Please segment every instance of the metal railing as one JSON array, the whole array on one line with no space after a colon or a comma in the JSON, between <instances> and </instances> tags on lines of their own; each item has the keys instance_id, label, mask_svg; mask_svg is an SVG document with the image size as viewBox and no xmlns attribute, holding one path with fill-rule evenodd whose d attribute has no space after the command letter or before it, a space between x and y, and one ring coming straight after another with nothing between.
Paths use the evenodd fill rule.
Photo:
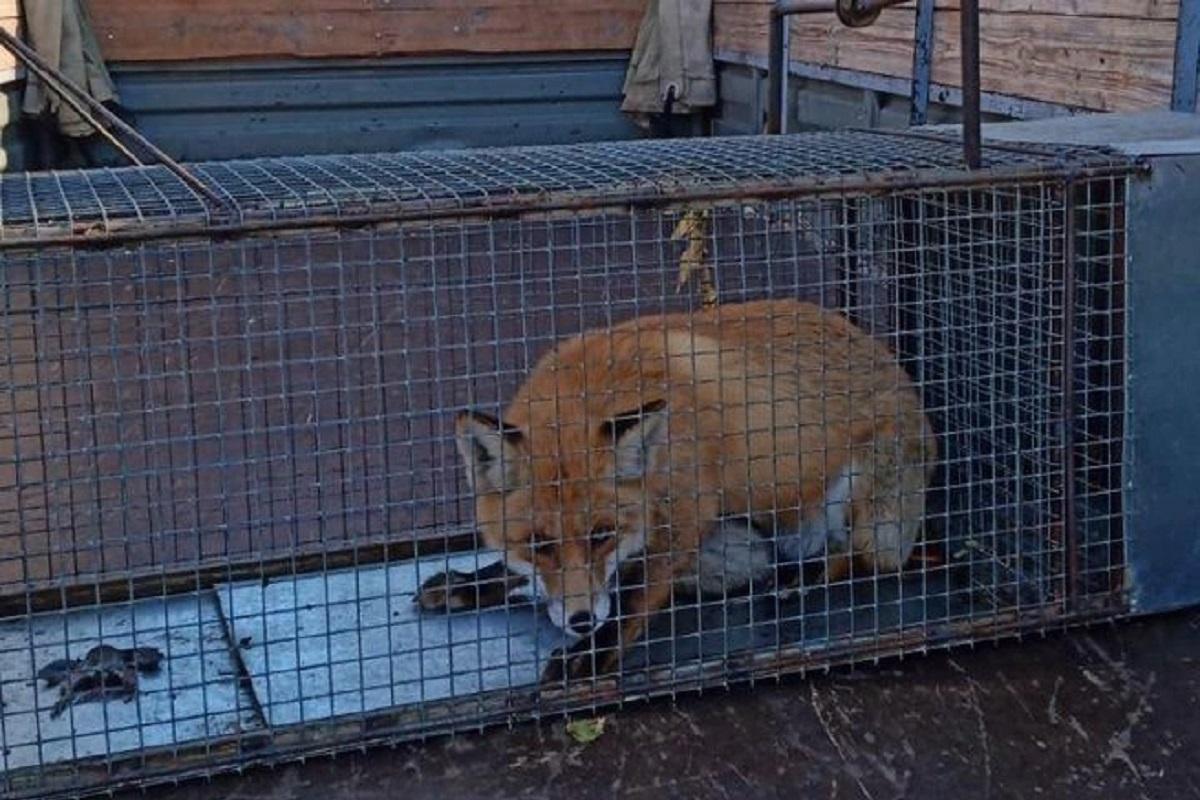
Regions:
<instances>
[{"instance_id":1,"label":"metal railing","mask_svg":"<svg viewBox=\"0 0 1200 800\"><path fill-rule=\"evenodd\" d=\"M909 0L777 0L771 11L769 32L768 99L767 134L782 133L784 100L787 89L787 63L785 33L787 18L791 16L835 12L842 23L848 27L868 27L876 21L884 9L903 4ZM963 124L964 161L970 169L981 167L981 131L979 17L978 0L964 0L961 8Z\"/></svg>"}]
</instances>

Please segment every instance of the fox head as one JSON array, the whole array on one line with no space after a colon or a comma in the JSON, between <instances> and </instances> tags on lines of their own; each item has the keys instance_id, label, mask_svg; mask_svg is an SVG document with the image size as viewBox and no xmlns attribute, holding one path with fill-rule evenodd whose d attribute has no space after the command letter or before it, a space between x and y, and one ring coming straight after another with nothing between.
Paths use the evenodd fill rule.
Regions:
<instances>
[{"instance_id":1,"label":"fox head","mask_svg":"<svg viewBox=\"0 0 1200 800\"><path fill-rule=\"evenodd\" d=\"M666 467L667 410L665 401L656 401L595 423L558 423L527 430L478 412L465 412L457 419L457 445L475 501L476 523L486 544L505 552L510 570L528 575L554 624L568 633L584 636L609 619L614 611L610 600L620 565L643 551L652 525L654 484L660 482Z\"/></svg>"}]
</instances>

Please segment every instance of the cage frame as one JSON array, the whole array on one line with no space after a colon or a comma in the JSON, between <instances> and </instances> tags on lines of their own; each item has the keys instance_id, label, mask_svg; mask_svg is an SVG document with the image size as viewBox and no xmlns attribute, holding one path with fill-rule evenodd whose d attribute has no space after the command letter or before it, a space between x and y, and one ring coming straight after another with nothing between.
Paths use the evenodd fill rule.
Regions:
<instances>
[{"instance_id":1,"label":"cage frame","mask_svg":"<svg viewBox=\"0 0 1200 800\"><path fill-rule=\"evenodd\" d=\"M11 225L0 201L0 262L9 255L24 256L48 248L105 249L165 240L213 242L251 237L430 223L434 220L462 222L549 215L678 208L825 196L868 196L912 189L963 189L1041 181L1061 186L1065 205L1063 284L1074 285L1077 209L1074 189L1090 179L1111 178L1118 187L1144 170L1143 164L1099 148L1060 148L988 142L984 156L1007 155L1030 162L971 170L941 167L813 176L809 179L727 180L699 186L658 181L616 184L597 190L536 191L505 196L424 198L419 201L355 197L350 192L291 209L228 202L225 209L212 208L188 188L180 193L188 212L159 219L63 219ZM193 765L178 745L37 767L27 788L10 776L4 779L20 796L43 789L47 783L62 778L64 796L92 786L108 790L212 775L247 767L473 729L699 691L716 684L754 683L850 663L873 661L1115 618L1129 612L1125 586L1114 586L1110 601L1092 607L1067 604L1062 614L1045 608L1023 614L1012 612L954 623L933 637L927 629L877 634L872 639L813 651L802 642L786 650L740 654L686 668L672 667L668 682L631 686L611 679L567 689L509 687L474 696L358 714L196 742ZM478 540L472 531L453 536L382 538L378 541L346 542L332 551L327 543L272 559L177 570L130 570L110 580L41 588L19 596L0 596L0 619L196 591L236 579L262 579L474 549ZM1066 300L1062 311L1064 340L1063 408L1073 408L1074 305ZM1064 548L1073 556L1078 550L1073 504L1073 461L1066 457ZM867 135L958 147L955 137L924 133L868 131ZM1073 451L1075 430L1069 411L1060 445L1067 454ZM201 166L196 172L219 194L222 184ZM1068 585L1077 581L1079 566L1068 563ZM18 179L0 176L0 196Z\"/></svg>"}]
</instances>

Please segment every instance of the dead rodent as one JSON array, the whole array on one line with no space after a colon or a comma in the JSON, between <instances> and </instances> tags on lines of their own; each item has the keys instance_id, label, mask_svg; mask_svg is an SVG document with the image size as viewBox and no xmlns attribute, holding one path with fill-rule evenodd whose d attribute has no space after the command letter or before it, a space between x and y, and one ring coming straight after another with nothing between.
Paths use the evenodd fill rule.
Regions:
<instances>
[{"instance_id":1,"label":"dead rodent","mask_svg":"<svg viewBox=\"0 0 1200 800\"><path fill-rule=\"evenodd\" d=\"M57 717L70 705L104 698L110 695L123 696L127 703L137 692L137 676L139 672L156 672L160 667L163 655L158 649L153 647L117 648L107 645L99 645L89 650L82 660L60 659L45 665L38 672L38 677L46 682L48 688L59 686L60 696L51 712L51 718Z\"/></svg>"}]
</instances>

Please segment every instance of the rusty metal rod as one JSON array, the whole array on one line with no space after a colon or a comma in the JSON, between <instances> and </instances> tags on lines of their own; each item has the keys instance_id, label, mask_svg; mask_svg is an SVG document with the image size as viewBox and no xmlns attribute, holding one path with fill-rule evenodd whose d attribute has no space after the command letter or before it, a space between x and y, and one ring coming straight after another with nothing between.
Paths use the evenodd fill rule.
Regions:
<instances>
[{"instance_id":1,"label":"rusty metal rod","mask_svg":"<svg viewBox=\"0 0 1200 800\"><path fill-rule=\"evenodd\" d=\"M965 163L969 169L979 169L982 161L980 54L979 17L979 0L961 0L961 46L963 141Z\"/></svg>"},{"instance_id":2,"label":"rusty metal rod","mask_svg":"<svg viewBox=\"0 0 1200 800\"><path fill-rule=\"evenodd\" d=\"M105 139L124 156L136 165L140 166L144 163L116 137L112 132L93 116L85 105L59 83L56 76L42 68L41 64L24 59L21 53L9 46L7 40L11 35L1 29L0 43L5 44L18 60L21 60L24 66L56 94L100 134Z\"/></svg>"},{"instance_id":3,"label":"rusty metal rod","mask_svg":"<svg viewBox=\"0 0 1200 800\"><path fill-rule=\"evenodd\" d=\"M784 42L786 18L793 15L826 13L839 11L837 0L776 0L771 9L769 21L768 64L768 102L766 132L770 134L779 134L782 130L783 95L786 90L787 70ZM848 5L856 16L867 18L884 9L912 1L908 0L847 0L842 6Z\"/></svg>"},{"instance_id":4,"label":"rusty metal rod","mask_svg":"<svg viewBox=\"0 0 1200 800\"><path fill-rule=\"evenodd\" d=\"M5 30L0 29L0 44L6 48L47 86L78 112L125 156L139 166L142 162L108 130L82 108L81 104L110 126L131 139L196 192L218 206L224 205L224 200L194 175L147 139L135 129L90 95L60 71L43 60L36 51Z\"/></svg>"}]
</instances>

